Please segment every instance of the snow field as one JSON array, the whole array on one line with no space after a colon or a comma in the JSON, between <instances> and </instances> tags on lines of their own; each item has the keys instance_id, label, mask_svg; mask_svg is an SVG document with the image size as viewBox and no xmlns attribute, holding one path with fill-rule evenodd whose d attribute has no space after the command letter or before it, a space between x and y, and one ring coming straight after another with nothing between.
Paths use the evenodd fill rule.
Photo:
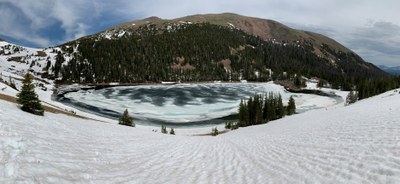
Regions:
<instances>
[{"instance_id":1,"label":"snow field","mask_svg":"<svg viewBox=\"0 0 400 184\"><path fill-rule=\"evenodd\" d=\"M275 121L262 125L243 128L215 137L203 136L176 136L144 131L140 129L74 118L62 115L48 113L42 118L22 112L13 104L0 100L0 142L1 148L0 183L208 183L400 183L400 112L398 114L400 95L392 91L382 95L361 101L349 106L337 106L333 108L314 110Z\"/></svg>"}]
</instances>

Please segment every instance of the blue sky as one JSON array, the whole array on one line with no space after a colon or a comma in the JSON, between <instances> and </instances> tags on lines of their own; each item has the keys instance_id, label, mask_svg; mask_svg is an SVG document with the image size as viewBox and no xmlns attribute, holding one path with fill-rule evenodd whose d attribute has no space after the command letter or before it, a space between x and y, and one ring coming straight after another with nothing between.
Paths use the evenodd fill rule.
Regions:
<instances>
[{"instance_id":1,"label":"blue sky","mask_svg":"<svg viewBox=\"0 0 400 184\"><path fill-rule=\"evenodd\" d=\"M147 0L143 1L133 0L20 0L0 0L0 37L8 41L26 46L37 47L45 47L57 45L86 35L95 33L120 23L152 16L156 16L167 19L202 13L217 13L230 12L245 15L276 20L295 28L317 32L333 38L360 55L367 61L376 64L382 64L390 66L400 66L400 1L396 0L338 0L332 1L310 0L248 0L244 1L234 0Z\"/></svg>"}]
</instances>

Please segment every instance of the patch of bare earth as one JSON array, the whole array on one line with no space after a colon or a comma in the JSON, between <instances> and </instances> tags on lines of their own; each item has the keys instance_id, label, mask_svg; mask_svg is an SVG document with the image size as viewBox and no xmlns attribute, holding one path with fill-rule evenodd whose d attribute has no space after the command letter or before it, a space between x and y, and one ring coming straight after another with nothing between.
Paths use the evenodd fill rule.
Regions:
<instances>
[{"instance_id":1,"label":"patch of bare earth","mask_svg":"<svg viewBox=\"0 0 400 184\"><path fill-rule=\"evenodd\" d=\"M47 112L58 114L64 114L66 115L75 117L84 119L88 119L88 118L74 114L74 113L63 110L53 106L54 107L50 107L53 105L48 104L47 105L43 105L44 110ZM0 94L0 99L3 100L14 103L17 103L16 98L8 95Z\"/></svg>"},{"instance_id":2,"label":"patch of bare earth","mask_svg":"<svg viewBox=\"0 0 400 184\"><path fill-rule=\"evenodd\" d=\"M172 66L173 69L178 70L193 70L196 68L188 63L186 63L185 59L182 55L182 57L177 57L176 59L176 63L173 65Z\"/></svg>"}]
</instances>

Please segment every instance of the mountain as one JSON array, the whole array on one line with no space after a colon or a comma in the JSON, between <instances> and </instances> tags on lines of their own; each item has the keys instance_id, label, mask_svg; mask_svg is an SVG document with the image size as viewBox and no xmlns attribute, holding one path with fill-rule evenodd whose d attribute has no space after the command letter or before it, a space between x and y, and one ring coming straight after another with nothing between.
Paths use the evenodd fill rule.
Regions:
<instances>
[{"instance_id":1,"label":"mountain","mask_svg":"<svg viewBox=\"0 0 400 184\"><path fill-rule=\"evenodd\" d=\"M386 72L392 75L400 75L400 66L390 67L383 65L381 65L377 66Z\"/></svg>"},{"instance_id":2,"label":"mountain","mask_svg":"<svg viewBox=\"0 0 400 184\"><path fill-rule=\"evenodd\" d=\"M351 52L351 50L345 47L331 38L315 33L294 29L273 20L263 19L238 15L239 14L227 13L222 14L209 14L188 16L171 20L167 20L156 17L151 17L144 19L125 23L114 27L106 31L123 29L126 30L134 30L141 26L149 24L154 24L161 28L165 25L173 24L190 23L194 24L201 23L209 23L222 26L236 28L244 31L252 35L261 37L262 39L271 41L275 40L281 42L285 41L290 42L301 41L305 40L310 41L313 45L316 53L321 54L320 47L322 44L326 44L331 48L343 52Z\"/></svg>"},{"instance_id":3,"label":"mountain","mask_svg":"<svg viewBox=\"0 0 400 184\"><path fill-rule=\"evenodd\" d=\"M291 79L295 76L315 77L326 80L336 88L349 89L354 83L363 79L372 79L387 76L385 72L370 63L365 62L361 57L332 39L319 34L294 29L272 20L268 20L226 13L218 14L196 15L170 20L153 17L121 24L96 34L88 36L63 44L58 47L42 49L30 49L11 44L3 44L0 53L3 59L17 64L7 64L7 69L15 73L22 72L17 65L25 69L30 69L36 76L60 83L83 83L98 84L114 82L123 83L151 83L163 81L174 81L191 82L220 80L225 81L264 81L280 79Z\"/></svg>"}]
</instances>

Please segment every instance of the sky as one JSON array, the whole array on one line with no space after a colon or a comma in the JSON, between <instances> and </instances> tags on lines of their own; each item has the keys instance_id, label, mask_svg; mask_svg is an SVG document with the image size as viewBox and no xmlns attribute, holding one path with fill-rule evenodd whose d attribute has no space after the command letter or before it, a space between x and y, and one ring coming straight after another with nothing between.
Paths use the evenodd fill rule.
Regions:
<instances>
[{"instance_id":1,"label":"sky","mask_svg":"<svg viewBox=\"0 0 400 184\"><path fill-rule=\"evenodd\" d=\"M0 0L0 37L10 42L32 47L42 47L55 46L83 36L96 33L113 26L121 23L153 16L169 19L181 17L194 14L221 13L227 12L250 16L275 20L294 28L321 33L334 39L354 51L367 61L377 65L400 66L400 1L394 0L295 0L207 0L80 0Z\"/></svg>"}]
</instances>

